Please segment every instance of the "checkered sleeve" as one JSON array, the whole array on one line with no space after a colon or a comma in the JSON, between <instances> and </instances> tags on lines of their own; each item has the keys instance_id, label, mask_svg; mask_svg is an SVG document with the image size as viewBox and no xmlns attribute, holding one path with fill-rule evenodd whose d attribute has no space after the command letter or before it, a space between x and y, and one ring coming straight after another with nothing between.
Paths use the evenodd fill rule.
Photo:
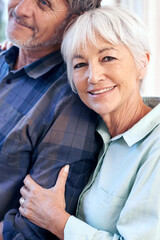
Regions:
<instances>
[{"instance_id":1,"label":"checkered sleeve","mask_svg":"<svg viewBox=\"0 0 160 240\"><path fill-rule=\"evenodd\" d=\"M51 125L42 138L37 141L32 158L32 165L30 169L30 173L33 179L42 186L48 188L54 186L59 171L64 165L69 164L70 166L70 171L66 185L66 210L71 214L75 213L76 206L79 195L87 182L96 165L98 156L99 148L95 134L95 129L97 122L97 115L82 104L76 95L72 95L64 99L56 106L57 107L53 118L52 112L45 118L44 125L49 121L50 122L49 118L54 119ZM4 221L4 232L3 230L4 240L15 240L32 239L36 240L43 239L55 239L57 238L50 233L36 226L20 215L17 209L11 209L6 215ZM31 136L34 131L33 123L27 131Z\"/></svg>"}]
</instances>

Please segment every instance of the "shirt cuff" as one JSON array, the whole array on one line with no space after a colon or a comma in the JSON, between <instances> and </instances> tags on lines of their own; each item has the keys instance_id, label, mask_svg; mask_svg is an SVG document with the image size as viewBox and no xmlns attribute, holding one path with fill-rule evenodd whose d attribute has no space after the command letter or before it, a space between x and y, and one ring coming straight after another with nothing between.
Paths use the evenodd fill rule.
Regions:
<instances>
[{"instance_id":1,"label":"shirt cuff","mask_svg":"<svg viewBox=\"0 0 160 240\"><path fill-rule=\"evenodd\" d=\"M73 216L70 216L65 226L64 233L64 240L81 240L83 239L88 240L93 239L94 234L97 232L97 229L94 228L82 221Z\"/></svg>"}]
</instances>

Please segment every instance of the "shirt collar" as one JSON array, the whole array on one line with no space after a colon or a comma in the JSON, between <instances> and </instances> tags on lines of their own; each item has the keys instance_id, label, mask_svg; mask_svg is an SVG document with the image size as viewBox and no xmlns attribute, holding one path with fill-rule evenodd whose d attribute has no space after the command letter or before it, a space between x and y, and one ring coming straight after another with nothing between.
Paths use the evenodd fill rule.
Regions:
<instances>
[{"instance_id":1,"label":"shirt collar","mask_svg":"<svg viewBox=\"0 0 160 240\"><path fill-rule=\"evenodd\" d=\"M2 55L5 54L5 60L8 65L9 65L10 70L12 70L17 58L19 51L19 49L17 47L13 46L7 50L2 52Z\"/></svg>"},{"instance_id":2,"label":"shirt collar","mask_svg":"<svg viewBox=\"0 0 160 240\"><path fill-rule=\"evenodd\" d=\"M110 133L109 135L108 129L103 120L101 120L97 128L97 131L101 136L103 140L105 145L107 145L109 141L112 142L117 140L123 137L123 138L128 145L130 147L147 136L150 132L160 124L160 103L155 107L137 123L131 128L127 131L122 134L119 135L114 137L115 138L110 138Z\"/></svg>"},{"instance_id":3,"label":"shirt collar","mask_svg":"<svg viewBox=\"0 0 160 240\"><path fill-rule=\"evenodd\" d=\"M23 68L29 77L31 77L35 79L45 74L51 70L54 67L63 62L63 59L61 54L60 51L56 51L28 65ZM17 47L13 46L8 50L3 52L2 54L5 54L6 52L5 59L7 63L10 67L10 69L12 69L17 58L19 50Z\"/></svg>"},{"instance_id":4,"label":"shirt collar","mask_svg":"<svg viewBox=\"0 0 160 240\"><path fill-rule=\"evenodd\" d=\"M61 54L60 51L56 51L44 57L29 65L25 67L24 68L24 69L29 76L36 79L37 78L45 74L51 70L53 68L63 62L63 59Z\"/></svg>"}]
</instances>

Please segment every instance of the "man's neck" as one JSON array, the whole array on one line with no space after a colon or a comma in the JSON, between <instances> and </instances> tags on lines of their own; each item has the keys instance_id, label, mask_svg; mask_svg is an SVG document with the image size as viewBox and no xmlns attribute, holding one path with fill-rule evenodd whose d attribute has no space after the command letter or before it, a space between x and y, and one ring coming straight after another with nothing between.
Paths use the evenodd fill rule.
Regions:
<instances>
[{"instance_id":1,"label":"man's neck","mask_svg":"<svg viewBox=\"0 0 160 240\"><path fill-rule=\"evenodd\" d=\"M44 48L40 49L28 50L20 48L19 50L19 54L16 61L14 68L14 70L18 70L38 60L50 54L51 53L56 51L59 50L59 47L53 48L54 47L46 49Z\"/></svg>"}]
</instances>

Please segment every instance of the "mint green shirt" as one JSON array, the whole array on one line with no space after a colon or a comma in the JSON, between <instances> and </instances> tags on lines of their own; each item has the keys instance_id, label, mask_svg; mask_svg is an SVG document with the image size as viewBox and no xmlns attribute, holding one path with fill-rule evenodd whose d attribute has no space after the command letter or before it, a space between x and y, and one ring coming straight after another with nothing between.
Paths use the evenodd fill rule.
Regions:
<instances>
[{"instance_id":1,"label":"mint green shirt","mask_svg":"<svg viewBox=\"0 0 160 240\"><path fill-rule=\"evenodd\" d=\"M106 126L102 121L97 130L103 139L104 145L99 160L98 164L92 177L79 198L79 202L77 208L77 218L71 216L65 225L64 240L152 240L160 240L160 103L157 106L130 129L124 133L111 139Z\"/></svg>"}]
</instances>

